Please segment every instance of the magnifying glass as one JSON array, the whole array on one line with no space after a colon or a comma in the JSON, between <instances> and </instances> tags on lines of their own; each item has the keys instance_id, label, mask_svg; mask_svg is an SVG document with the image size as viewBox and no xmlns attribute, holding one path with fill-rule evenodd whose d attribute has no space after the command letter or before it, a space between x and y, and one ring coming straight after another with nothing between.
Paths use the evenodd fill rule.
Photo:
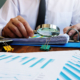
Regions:
<instances>
[{"instance_id":1,"label":"magnifying glass","mask_svg":"<svg viewBox=\"0 0 80 80\"><path fill-rule=\"evenodd\" d=\"M36 33L42 36L48 37L52 37L57 36L60 34L60 31L59 27L55 26L57 25L47 24L42 24L38 26L36 30L34 30L34 33Z\"/></svg>"}]
</instances>

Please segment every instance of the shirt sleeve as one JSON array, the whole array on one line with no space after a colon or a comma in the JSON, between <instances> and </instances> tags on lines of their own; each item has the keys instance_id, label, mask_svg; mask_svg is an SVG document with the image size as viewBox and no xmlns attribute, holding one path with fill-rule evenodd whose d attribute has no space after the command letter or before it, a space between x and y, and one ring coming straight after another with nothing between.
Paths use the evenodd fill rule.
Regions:
<instances>
[{"instance_id":1,"label":"shirt sleeve","mask_svg":"<svg viewBox=\"0 0 80 80\"><path fill-rule=\"evenodd\" d=\"M19 4L18 6L18 0L6 0L5 4L4 4L0 10L0 37L1 35L3 27L4 28L11 18L13 18L19 15L19 6L18 8Z\"/></svg>"},{"instance_id":2,"label":"shirt sleeve","mask_svg":"<svg viewBox=\"0 0 80 80\"><path fill-rule=\"evenodd\" d=\"M73 4L75 4L73 8L73 12L72 17L71 25L74 25L80 23L80 0L75 0L75 3Z\"/></svg>"}]
</instances>

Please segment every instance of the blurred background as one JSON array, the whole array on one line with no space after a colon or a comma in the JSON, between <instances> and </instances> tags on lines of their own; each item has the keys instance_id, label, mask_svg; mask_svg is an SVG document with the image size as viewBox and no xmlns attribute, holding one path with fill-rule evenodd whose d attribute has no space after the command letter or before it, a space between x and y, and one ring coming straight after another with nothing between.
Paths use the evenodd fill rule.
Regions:
<instances>
[{"instance_id":1,"label":"blurred background","mask_svg":"<svg viewBox=\"0 0 80 80\"><path fill-rule=\"evenodd\" d=\"M2 7L6 0L0 0L0 9Z\"/></svg>"}]
</instances>

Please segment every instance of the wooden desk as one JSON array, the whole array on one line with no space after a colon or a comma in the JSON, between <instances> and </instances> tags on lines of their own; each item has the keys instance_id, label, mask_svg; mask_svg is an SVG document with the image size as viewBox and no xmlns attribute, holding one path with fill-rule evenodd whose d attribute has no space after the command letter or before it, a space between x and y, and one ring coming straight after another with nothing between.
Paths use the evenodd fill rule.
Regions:
<instances>
[{"instance_id":1,"label":"wooden desk","mask_svg":"<svg viewBox=\"0 0 80 80\"><path fill-rule=\"evenodd\" d=\"M40 51L40 47L28 46L12 46L14 49L13 53L14 52L18 53L31 52L42 52L44 51ZM56 48L52 47L50 51L58 51L71 50L80 50L80 48ZM1 50L1 46L0 48ZM45 50L45 52L46 52L46 51Z\"/></svg>"}]
</instances>

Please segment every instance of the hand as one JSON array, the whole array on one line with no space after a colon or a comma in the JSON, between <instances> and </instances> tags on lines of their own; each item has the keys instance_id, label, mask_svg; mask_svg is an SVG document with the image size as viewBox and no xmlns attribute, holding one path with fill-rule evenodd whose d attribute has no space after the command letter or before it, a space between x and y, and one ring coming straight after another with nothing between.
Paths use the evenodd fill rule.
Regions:
<instances>
[{"instance_id":1,"label":"hand","mask_svg":"<svg viewBox=\"0 0 80 80\"><path fill-rule=\"evenodd\" d=\"M28 38L30 36L31 38L34 34L33 31L26 20L25 20L20 16L15 17L17 18L12 18L3 29L2 32L2 36L6 37L17 38L15 37L23 38L21 37L25 38L23 37Z\"/></svg>"},{"instance_id":2,"label":"hand","mask_svg":"<svg viewBox=\"0 0 80 80\"><path fill-rule=\"evenodd\" d=\"M63 29L63 32L66 33L68 29L73 28L79 31L79 37L80 37L80 23L75 25L76 25L70 26ZM69 31L68 35L71 36L74 35L73 37L74 40L77 40L77 36L78 36L78 34L75 34L76 32L75 30L71 30ZM75 35L74 34L75 34Z\"/></svg>"}]
</instances>

